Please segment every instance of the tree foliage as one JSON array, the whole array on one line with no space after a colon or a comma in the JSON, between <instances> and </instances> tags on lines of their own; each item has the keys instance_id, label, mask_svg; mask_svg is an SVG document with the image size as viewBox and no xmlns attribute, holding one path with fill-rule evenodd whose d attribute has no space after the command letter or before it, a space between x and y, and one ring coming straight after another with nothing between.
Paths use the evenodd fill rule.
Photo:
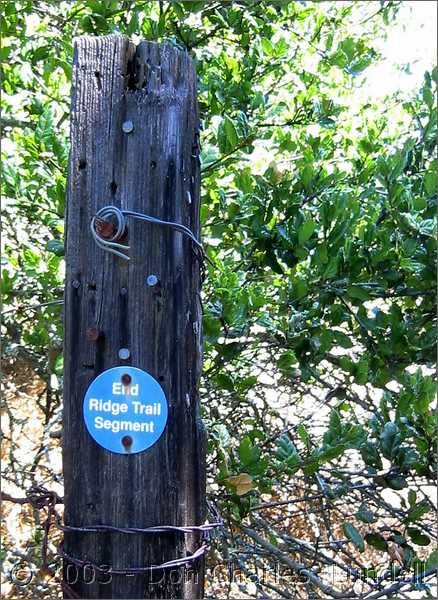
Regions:
<instances>
[{"instance_id":1,"label":"tree foliage","mask_svg":"<svg viewBox=\"0 0 438 600\"><path fill-rule=\"evenodd\" d=\"M287 597L292 588L297 596L334 597L341 590L354 594L362 577L364 598L378 598L394 581L380 569L391 566L400 586L424 588L423 579L412 579L416 568L429 572L432 564L433 506L427 489L435 479L435 384L430 374L435 360L436 67L425 73L421 88L414 94L400 92L384 100L362 100L357 91L365 80L367 67L380 59L374 44L397 17L397 2L261 2L252 0L212 2L77 1L57 2L5 1L2 12L3 114L5 164L3 174L5 249L2 266L4 301L5 355L12 361L26 360L45 382L45 403L39 403L48 424L56 413L62 376L61 331L64 196L68 154L68 120L73 36L117 33L172 44L189 51L197 63L202 134L202 227L204 244L211 260L203 292L205 365L202 387L204 417L209 433L209 492L228 524L216 542L216 560L231 559L254 586L273 597ZM272 572L274 562L305 578L253 579L262 563ZM349 580L332 582L327 571L337 567L349 571Z\"/></svg>"}]
</instances>

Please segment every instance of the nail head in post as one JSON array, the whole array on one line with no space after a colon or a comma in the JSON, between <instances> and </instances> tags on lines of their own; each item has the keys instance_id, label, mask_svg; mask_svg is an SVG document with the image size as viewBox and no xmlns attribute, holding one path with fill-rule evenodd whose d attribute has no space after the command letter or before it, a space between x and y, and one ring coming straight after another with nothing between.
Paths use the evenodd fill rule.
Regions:
<instances>
[{"instance_id":1,"label":"nail head in post","mask_svg":"<svg viewBox=\"0 0 438 600\"><path fill-rule=\"evenodd\" d=\"M128 121L124 121L122 125L122 131L125 133L131 133L134 129L134 125L132 121L130 120L126 120Z\"/></svg>"},{"instance_id":2,"label":"nail head in post","mask_svg":"<svg viewBox=\"0 0 438 600\"><path fill-rule=\"evenodd\" d=\"M126 450L127 452L131 448L133 441L131 437L132 436L126 435L121 439L122 444Z\"/></svg>"},{"instance_id":3,"label":"nail head in post","mask_svg":"<svg viewBox=\"0 0 438 600\"><path fill-rule=\"evenodd\" d=\"M123 385L128 386L131 382L132 379L130 375L128 374L123 374L121 378Z\"/></svg>"},{"instance_id":4,"label":"nail head in post","mask_svg":"<svg viewBox=\"0 0 438 600\"><path fill-rule=\"evenodd\" d=\"M95 327L88 327L86 331L86 336L88 341L95 342L99 339L100 335L100 331Z\"/></svg>"},{"instance_id":5,"label":"nail head in post","mask_svg":"<svg viewBox=\"0 0 438 600\"><path fill-rule=\"evenodd\" d=\"M148 286L151 287L155 286L158 282L158 278L156 275L152 274L148 276L146 280Z\"/></svg>"},{"instance_id":6,"label":"nail head in post","mask_svg":"<svg viewBox=\"0 0 438 600\"><path fill-rule=\"evenodd\" d=\"M118 352L118 355L121 360L126 360L130 358L130 350L127 348L120 348Z\"/></svg>"}]
</instances>

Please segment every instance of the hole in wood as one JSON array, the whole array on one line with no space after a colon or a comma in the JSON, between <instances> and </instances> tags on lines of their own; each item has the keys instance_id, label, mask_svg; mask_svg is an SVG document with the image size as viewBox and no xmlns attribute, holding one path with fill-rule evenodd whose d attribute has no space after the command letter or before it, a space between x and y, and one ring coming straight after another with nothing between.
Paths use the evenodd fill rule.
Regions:
<instances>
[{"instance_id":1,"label":"hole in wood","mask_svg":"<svg viewBox=\"0 0 438 600\"><path fill-rule=\"evenodd\" d=\"M84 159L80 159L78 163L78 167L80 171L81 170L85 169L87 165L87 161Z\"/></svg>"},{"instance_id":2,"label":"hole in wood","mask_svg":"<svg viewBox=\"0 0 438 600\"><path fill-rule=\"evenodd\" d=\"M133 90L137 89L138 75L138 60L135 56L132 60L128 61L127 70L127 84L126 86L128 90Z\"/></svg>"},{"instance_id":3,"label":"hole in wood","mask_svg":"<svg viewBox=\"0 0 438 600\"><path fill-rule=\"evenodd\" d=\"M156 161L152 160L151 159L150 165L152 169L155 169L157 165Z\"/></svg>"},{"instance_id":4,"label":"hole in wood","mask_svg":"<svg viewBox=\"0 0 438 600\"><path fill-rule=\"evenodd\" d=\"M96 78L97 85L99 90L102 88L101 77L101 73L99 71L95 71L94 74Z\"/></svg>"},{"instance_id":5,"label":"hole in wood","mask_svg":"<svg viewBox=\"0 0 438 600\"><path fill-rule=\"evenodd\" d=\"M113 180L110 184L110 189L113 195L114 194L115 194L117 190L117 183Z\"/></svg>"}]
</instances>

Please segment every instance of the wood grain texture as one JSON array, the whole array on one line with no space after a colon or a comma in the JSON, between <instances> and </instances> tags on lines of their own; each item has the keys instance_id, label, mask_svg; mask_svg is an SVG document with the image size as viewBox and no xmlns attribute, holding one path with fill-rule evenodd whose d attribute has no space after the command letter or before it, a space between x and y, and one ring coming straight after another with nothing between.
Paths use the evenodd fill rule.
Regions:
<instances>
[{"instance_id":1,"label":"wood grain texture","mask_svg":"<svg viewBox=\"0 0 438 600\"><path fill-rule=\"evenodd\" d=\"M199 415L198 382L201 366L200 268L190 241L175 231L135 220L128 220L130 263L101 250L94 242L89 230L91 218L104 205L113 205L184 224L198 236L200 175L198 155L198 123L195 67L187 54L167 44L143 42L136 48L125 36L79 37L75 42L71 120L71 138L66 217L66 244L64 418L65 523L76 526L103 524L125 527L143 527L164 524L188 525L205 521L205 435ZM169 402L169 420L162 438L148 451L132 455L120 455L108 452L95 443L86 430L82 412L83 397L91 381L104 370L123 363L147 370L161 385ZM146 535L71 533L65 535L65 551L72 556L121 569L156 564L178 558L198 548L196 536L182 537L174 534ZM64 564L64 577L81 598L202 598L203 566L200 562L185 579L182 572L132 576L96 576L101 582L89 583L90 573L77 572L78 582L74 582L75 569ZM124 346L132 352L129 361L119 361L118 350ZM98 341L87 341L87 328L99 329ZM145 279L152 273L159 278L159 286L148 287ZM133 133L122 133L122 123L128 119L134 123Z\"/></svg>"}]
</instances>

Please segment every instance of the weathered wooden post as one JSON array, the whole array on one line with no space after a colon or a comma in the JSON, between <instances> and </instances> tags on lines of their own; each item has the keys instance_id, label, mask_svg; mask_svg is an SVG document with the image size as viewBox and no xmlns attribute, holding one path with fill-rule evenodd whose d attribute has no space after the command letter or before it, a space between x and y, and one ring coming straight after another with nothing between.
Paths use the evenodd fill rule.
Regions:
<instances>
[{"instance_id":1,"label":"weathered wooden post","mask_svg":"<svg viewBox=\"0 0 438 600\"><path fill-rule=\"evenodd\" d=\"M188 54L170 45L142 42L136 48L125 36L80 37L75 43L71 121L71 145L66 222L66 263L64 377L64 446L65 506L64 575L66 598L73 592L82 598L200 598L203 590L203 559L187 560L187 568L146 570L150 565L159 565L195 553L202 544L202 533L174 531L132 533L131 528L201 525L205 518L205 443L199 412L197 388L201 365L200 251L188 234L170 226L142 221L112 210L91 221L105 205L140 213L186 226L197 239L199 235L199 197L200 181L195 68ZM110 239L129 248L118 250L129 257L129 261L111 252ZM123 231L117 231L119 215L124 216Z\"/></svg>"}]
</instances>

